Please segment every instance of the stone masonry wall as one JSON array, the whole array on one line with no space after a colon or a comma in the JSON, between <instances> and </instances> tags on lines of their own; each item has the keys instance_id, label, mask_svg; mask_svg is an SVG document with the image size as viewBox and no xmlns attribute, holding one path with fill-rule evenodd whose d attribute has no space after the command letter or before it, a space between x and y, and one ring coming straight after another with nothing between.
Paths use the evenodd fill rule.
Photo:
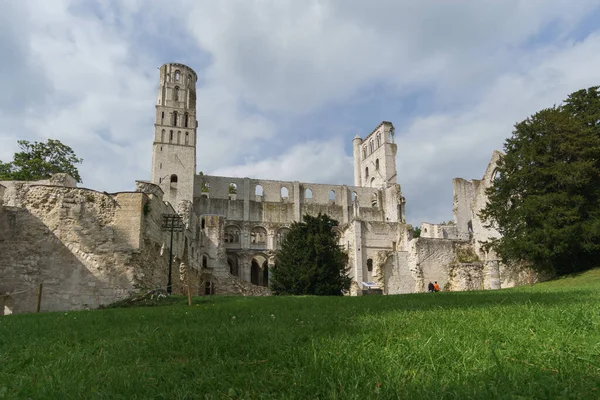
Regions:
<instances>
[{"instance_id":1,"label":"stone masonry wall","mask_svg":"<svg viewBox=\"0 0 600 400\"><path fill-rule=\"evenodd\" d=\"M14 206L2 206L0 217L0 294L13 294L14 313L35 311L37 285L43 282L42 311L51 311L90 308L116 301L144 288L166 288L168 264L168 237L160 228L161 214L173 209L155 196L139 192L109 194L81 188L15 183L10 182L4 194L4 202ZM173 274L174 292L184 292L184 285L191 281L194 292L198 292L199 273L185 260L186 232L181 232L173 240L174 253ZM181 282L181 270L186 276L186 282Z\"/></svg>"}]
</instances>

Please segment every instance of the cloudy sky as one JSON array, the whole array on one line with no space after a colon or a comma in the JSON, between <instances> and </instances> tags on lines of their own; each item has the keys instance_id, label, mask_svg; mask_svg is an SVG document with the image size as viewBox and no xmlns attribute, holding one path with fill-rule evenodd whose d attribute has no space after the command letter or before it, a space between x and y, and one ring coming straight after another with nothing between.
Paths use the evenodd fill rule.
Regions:
<instances>
[{"instance_id":1,"label":"cloudy sky","mask_svg":"<svg viewBox=\"0 0 600 400\"><path fill-rule=\"evenodd\" d=\"M85 187L112 192L132 189L136 179L149 179L158 67L167 62L186 63L198 73L198 170L210 174L352 185L352 138L358 133L364 136L383 120L393 121L396 130L398 179L407 200L407 218L412 224L452 219L452 177L480 178L494 149L501 149L514 124L538 110L561 102L572 91L600 84L600 2L596 0L406 0L171 0L167 1L139 0L3 0L0 20L0 161L11 161L19 139L38 141L53 137L71 146L84 161L80 169Z\"/></svg>"}]
</instances>

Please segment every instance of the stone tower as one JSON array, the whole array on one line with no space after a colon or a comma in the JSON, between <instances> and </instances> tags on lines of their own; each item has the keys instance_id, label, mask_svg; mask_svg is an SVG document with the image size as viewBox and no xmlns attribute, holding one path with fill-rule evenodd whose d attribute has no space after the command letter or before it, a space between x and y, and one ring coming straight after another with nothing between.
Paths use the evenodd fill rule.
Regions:
<instances>
[{"instance_id":1,"label":"stone tower","mask_svg":"<svg viewBox=\"0 0 600 400\"><path fill-rule=\"evenodd\" d=\"M372 133L362 140L358 136L354 138L353 142L354 154L354 171L355 175L354 180L356 186L380 188L386 188L393 184L397 184L397 175L395 159L397 151L397 146L394 142L394 128L391 122L383 121Z\"/></svg>"},{"instance_id":2,"label":"stone tower","mask_svg":"<svg viewBox=\"0 0 600 400\"><path fill-rule=\"evenodd\" d=\"M196 88L197 74L190 68L182 64L170 63L160 66L160 80L156 105L155 128L153 147L152 176L152 182L160 186L165 193L164 197L165 201L169 201L176 210L180 201L193 201L194 178L196 169L196 141L197 137L196 104Z\"/></svg>"}]
</instances>

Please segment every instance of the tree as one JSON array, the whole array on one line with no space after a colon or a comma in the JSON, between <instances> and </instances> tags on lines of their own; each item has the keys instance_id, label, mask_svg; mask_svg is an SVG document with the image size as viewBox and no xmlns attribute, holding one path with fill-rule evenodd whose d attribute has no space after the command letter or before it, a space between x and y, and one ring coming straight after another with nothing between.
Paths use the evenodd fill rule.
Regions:
<instances>
[{"instance_id":1,"label":"tree","mask_svg":"<svg viewBox=\"0 0 600 400\"><path fill-rule=\"evenodd\" d=\"M281 251L277 254L271 282L271 288L274 293L280 295L342 295L344 291L349 289L351 279L348 275L347 263L348 259L347 255L337 243L337 239L333 229L339 223L324 214L319 214L316 218L305 214L303 222L294 222L282 245Z\"/></svg>"},{"instance_id":2,"label":"tree","mask_svg":"<svg viewBox=\"0 0 600 400\"><path fill-rule=\"evenodd\" d=\"M31 143L25 140L19 140L18 143L21 151L14 154L12 162L6 163L0 162L0 180L23 180L27 181L34 180L46 179L55 173L66 173L70 175L78 182L82 183L76 164L82 163L83 159L77 157L71 148L58 140L48 139L47 143L41 142L37 142Z\"/></svg>"},{"instance_id":3,"label":"tree","mask_svg":"<svg viewBox=\"0 0 600 400\"><path fill-rule=\"evenodd\" d=\"M504 262L527 261L536 269L549 269L561 274L583 270L596 266L600 251L600 98L597 87L572 93L564 104L543 110L515 125L515 131L505 144L505 154L498 164L493 185L488 190L489 202L480 215L503 236L490 242Z\"/></svg>"},{"instance_id":4,"label":"tree","mask_svg":"<svg viewBox=\"0 0 600 400\"><path fill-rule=\"evenodd\" d=\"M420 227L416 227L415 229L414 227L413 234L413 238L419 238L421 235L421 229Z\"/></svg>"}]
</instances>

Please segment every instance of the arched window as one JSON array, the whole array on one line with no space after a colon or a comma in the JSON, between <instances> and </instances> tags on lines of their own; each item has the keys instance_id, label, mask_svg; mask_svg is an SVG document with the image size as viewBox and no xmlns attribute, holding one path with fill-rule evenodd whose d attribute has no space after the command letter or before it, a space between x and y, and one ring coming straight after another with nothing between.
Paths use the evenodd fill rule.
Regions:
<instances>
[{"instance_id":1,"label":"arched window","mask_svg":"<svg viewBox=\"0 0 600 400\"><path fill-rule=\"evenodd\" d=\"M179 88L180 90L179 86L175 86L174 91L174 95L173 97L174 101L179 101Z\"/></svg>"},{"instance_id":2,"label":"arched window","mask_svg":"<svg viewBox=\"0 0 600 400\"><path fill-rule=\"evenodd\" d=\"M365 178L368 178L369 176L369 170L367 166L365 169Z\"/></svg>"},{"instance_id":3,"label":"arched window","mask_svg":"<svg viewBox=\"0 0 600 400\"><path fill-rule=\"evenodd\" d=\"M229 200L236 200L237 198L237 184L233 183L230 183L228 187Z\"/></svg>"},{"instance_id":4,"label":"arched window","mask_svg":"<svg viewBox=\"0 0 600 400\"><path fill-rule=\"evenodd\" d=\"M352 200L353 202L357 201L358 197L356 192L352 192Z\"/></svg>"},{"instance_id":5,"label":"arched window","mask_svg":"<svg viewBox=\"0 0 600 400\"><path fill-rule=\"evenodd\" d=\"M187 131L185 134L185 144L188 145L189 143L189 134Z\"/></svg>"},{"instance_id":6,"label":"arched window","mask_svg":"<svg viewBox=\"0 0 600 400\"><path fill-rule=\"evenodd\" d=\"M173 124L171 125L176 126L177 126L178 122L178 115L177 111L174 111L173 114Z\"/></svg>"},{"instance_id":7,"label":"arched window","mask_svg":"<svg viewBox=\"0 0 600 400\"><path fill-rule=\"evenodd\" d=\"M188 128L188 123L189 117L188 113L186 112L184 116L184 127Z\"/></svg>"},{"instance_id":8,"label":"arched window","mask_svg":"<svg viewBox=\"0 0 600 400\"><path fill-rule=\"evenodd\" d=\"M250 243L253 244L265 244L266 242L267 236L267 232L265 228L261 227L256 227L251 230L250 239Z\"/></svg>"},{"instance_id":9,"label":"arched window","mask_svg":"<svg viewBox=\"0 0 600 400\"><path fill-rule=\"evenodd\" d=\"M191 74L188 74L188 84L191 85L193 84L192 78Z\"/></svg>"},{"instance_id":10,"label":"arched window","mask_svg":"<svg viewBox=\"0 0 600 400\"><path fill-rule=\"evenodd\" d=\"M178 81L180 80L180 72L181 71L177 70L175 72L175 80Z\"/></svg>"},{"instance_id":11,"label":"arched window","mask_svg":"<svg viewBox=\"0 0 600 400\"><path fill-rule=\"evenodd\" d=\"M256 185L255 190L255 195L258 196L263 196L263 187L260 185Z\"/></svg>"},{"instance_id":12,"label":"arched window","mask_svg":"<svg viewBox=\"0 0 600 400\"><path fill-rule=\"evenodd\" d=\"M161 132L161 142L164 142L165 138L165 132L164 128Z\"/></svg>"},{"instance_id":13,"label":"arched window","mask_svg":"<svg viewBox=\"0 0 600 400\"><path fill-rule=\"evenodd\" d=\"M161 114L161 124L165 123L164 122L164 110Z\"/></svg>"},{"instance_id":14,"label":"arched window","mask_svg":"<svg viewBox=\"0 0 600 400\"><path fill-rule=\"evenodd\" d=\"M369 145L370 153L373 153L374 149L374 145L373 140L370 140Z\"/></svg>"},{"instance_id":15,"label":"arched window","mask_svg":"<svg viewBox=\"0 0 600 400\"><path fill-rule=\"evenodd\" d=\"M377 135L377 146L378 148L381 144L381 132L378 132Z\"/></svg>"},{"instance_id":16,"label":"arched window","mask_svg":"<svg viewBox=\"0 0 600 400\"><path fill-rule=\"evenodd\" d=\"M178 179L177 175L173 174L172 174L170 178L170 184L173 189L176 189L177 187Z\"/></svg>"},{"instance_id":17,"label":"arched window","mask_svg":"<svg viewBox=\"0 0 600 400\"><path fill-rule=\"evenodd\" d=\"M366 159L367 157L367 148L365 145L363 148L363 159Z\"/></svg>"},{"instance_id":18,"label":"arched window","mask_svg":"<svg viewBox=\"0 0 600 400\"><path fill-rule=\"evenodd\" d=\"M288 187L283 186L281 189L281 197L282 199L290 197L289 196L289 192L287 188Z\"/></svg>"},{"instance_id":19,"label":"arched window","mask_svg":"<svg viewBox=\"0 0 600 400\"><path fill-rule=\"evenodd\" d=\"M172 142L173 140L173 130L170 130L169 142Z\"/></svg>"},{"instance_id":20,"label":"arched window","mask_svg":"<svg viewBox=\"0 0 600 400\"><path fill-rule=\"evenodd\" d=\"M290 232L290 229L286 228L281 228L278 232L276 238L277 243L276 243L278 248L282 248L281 247L287 236Z\"/></svg>"},{"instance_id":21,"label":"arched window","mask_svg":"<svg viewBox=\"0 0 600 400\"><path fill-rule=\"evenodd\" d=\"M371 201L372 205L372 207L377 207L378 205L378 197L376 193L373 193Z\"/></svg>"},{"instance_id":22,"label":"arched window","mask_svg":"<svg viewBox=\"0 0 600 400\"><path fill-rule=\"evenodd\" d=\"M312 191L311 189L307 188L305 192L305 199L312 199L313 196Z\"/></svg>"},{"instance_id":23,"label":"arched window","mask_svg":"<svg viewBox=\"0 0 600 400\"><path fill-rule=\"evenodd\" d=\"M367 258L367 270L370 272L372 272L373 268L373 260L369 258L368 260Z\"/></svg>"},{"instance_id":24,"label":"arched window","mask_svg":"<svg viewBox=\"0 0 600 400\"><path fill-rule=\"evenodd\" d=\"M225 228L225 243L240 243L240 229L236 226L229 226Z\"/></svg>"},{"instance_id":25,"label":"arched window","mask_svg":"<svg viewBox=\"0 0 600 400\"><path fill-rule=\"evenodd\" d=\"M379 159L376 159L375 166L376 170L379 170Z\"/></svg>"},{"instance_id":26,"label":"arched window","mask_svg":"<svg viewBox=\"0 0 600 400\"><path fill-rule=\"evenodd\" d=\"M207 255L203 255L202 258L202 267L204 268L208 268L208 259Z\"/></svg>"},{"instance_id":27,"label":"arched window","mask_svg":"<svg viewBox=\"0 0 600 400\"><path fill-rule=\"evenodd\" d=\"M180 144L181 142L181 131L178 131L177 134L177 144Z\"/></svg>"},{"instance_id":28,"label":"arched window","mask_svg":"<svg viewBox=\"0 0 600 400\"><path fill-rule=\"evenodd\" d=\"M334 190L330 190L329 195L329 200L331 201L335 201L335 192Z\"/></svg>"}]
</instances>

